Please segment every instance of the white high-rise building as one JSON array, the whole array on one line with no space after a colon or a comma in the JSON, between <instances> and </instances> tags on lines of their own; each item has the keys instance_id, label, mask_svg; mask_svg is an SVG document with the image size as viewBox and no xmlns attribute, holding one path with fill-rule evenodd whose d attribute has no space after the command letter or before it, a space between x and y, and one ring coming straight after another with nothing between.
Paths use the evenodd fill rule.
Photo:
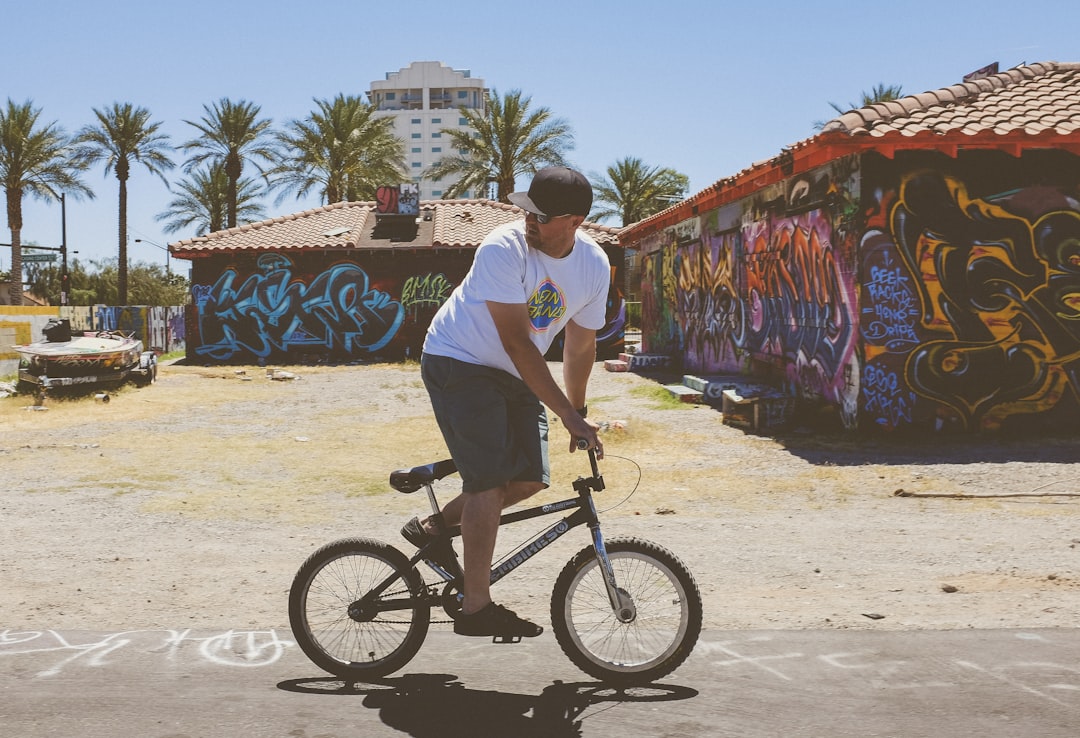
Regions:
<instances>
[{"instance_id":1,"label":"white high-rise building","mask_svg":"<svg viewBox=\"0 0 1080 738\"><path fill-rule=\"evenodd\" d=\"M437 182L424 178L425 171L445 155L462 153L452 148L452 139L441 132L445 129L472 130L459 108L486 111L487 90L482 79L472 78L469 70L455 70L438 61L415 62L396 72L387 72L385 80L373 81L367 94L370 102L380 113L395 118L395 134L405 142L405 163L411 174L411 181L420 185L420 199L441 199L445 191L455 180L445 178ZM485 192L467 192L462 197L485 197Z\"/></svg>"}]
</instances>

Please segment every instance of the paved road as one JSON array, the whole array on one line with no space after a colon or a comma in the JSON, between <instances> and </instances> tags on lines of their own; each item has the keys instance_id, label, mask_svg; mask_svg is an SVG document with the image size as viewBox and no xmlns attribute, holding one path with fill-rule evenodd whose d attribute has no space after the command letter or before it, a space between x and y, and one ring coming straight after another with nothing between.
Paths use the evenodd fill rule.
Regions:
<instances>
[{"instance_id":1,"label":"paved road","mask_svg":"<svg viewBox=\"0 0 1080 738\"><path fill-rule=\"evenodd\" d=\"M1075 738L1080 732L1080 630L901 632L867 631L717 631L705 633L689 662L660 684L622 694L609 690L583 676L564 658L550 634L519 645L497 645L434 631L408 668L381 683L348 685L320 673L296 648L287 629L256 631L29 632L0 629L0 737L165 738L227 737L340 738L347 736L544 736L688 737L693 736L864 738L871 736L977 738Z\"/></svg>"}]
</instances>

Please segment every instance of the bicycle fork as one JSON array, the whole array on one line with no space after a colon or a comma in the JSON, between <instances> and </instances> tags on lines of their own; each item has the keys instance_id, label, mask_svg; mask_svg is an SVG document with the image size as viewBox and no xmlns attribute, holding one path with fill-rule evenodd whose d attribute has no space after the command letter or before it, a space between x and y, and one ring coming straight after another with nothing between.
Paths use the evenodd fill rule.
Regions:
<instances>
[{"instance_id":1,"label":"bicycle fork","mask_svg":"<svg viewBox=\"0 0 1080 738\"><path fill-rule=\"evenodd\" d=\"M605 586L613 612L618 620L623 623L628 623L636 620L636 607L631 596L625 589L618 587L612 565L608 556L599 524L596 518L595 510L591 510L593 520L589 524L593 546L597 561L603 576ZM593 502L589 499L590 507Z\"/></svg>"}]
</instances>

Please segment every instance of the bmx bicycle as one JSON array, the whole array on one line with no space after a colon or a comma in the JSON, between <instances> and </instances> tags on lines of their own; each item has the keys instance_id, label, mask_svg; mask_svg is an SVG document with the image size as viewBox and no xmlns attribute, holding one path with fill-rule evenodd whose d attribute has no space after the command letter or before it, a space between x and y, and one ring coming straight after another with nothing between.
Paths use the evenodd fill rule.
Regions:
<instances>
[{"instance_id":1,"label":"bmx bicycle","mask_svg":"<svg viewBox=\"0 0 1080 738\"><path fill-rule=\"evenodd\" d=\"M688 658L699 636L702 623L702 599L693 575L673 553L654 543L633 536L604 540L592 494L606 489L593 449L588 450L592 476L578 478L572 485L578 496L501 515L500 526L567 511L572 512L492 566L492 585L533 558L570 530L585 524L591 533L591 544L575 554L554 581L550 607L551 626L561 650L582 671L606 683L621 686L647 684L672 672ZM441 565L433 554L434 547L448 543L437 537L410 557L380 540L353 537L330 542L312 553L296 573L289 594L289 620L297 644L315 665L345 680L360 681L383 677L404 667L419 651L430 627L432 608L441 608L451 620L460 612L463 582L459 565ZM441 525L441 511L432 484L457 471L452 459L392 472L389 484L403 494L425 489L434 515ZM422 561L434 572L435 581L426 583L417 565ZM517 642L520 638L494 638L495 642ZM457 526L443 535L461 536Z\"/></svg>"}]
</instances>

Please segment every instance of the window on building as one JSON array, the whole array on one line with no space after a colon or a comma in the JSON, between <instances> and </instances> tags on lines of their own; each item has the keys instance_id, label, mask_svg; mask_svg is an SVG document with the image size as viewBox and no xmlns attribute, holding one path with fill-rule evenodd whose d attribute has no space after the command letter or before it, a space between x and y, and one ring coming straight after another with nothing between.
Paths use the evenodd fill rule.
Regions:
<instances>
[{"instance_id":1,"label":"window on building","mask_svg":"<svg viewBox=\"0 0 1080 738\"><path fill-rule=\"evenodd\" d=\"M412 139L419 139L422 137L421 133L412 133L411 136Z\"/></svg>"},{"instance_id":2,"label":"window on building","mask_svg":"<svg viewBox=\"0 0 1080 738\"><path fill-rule=\"evenodd\" d=\"M441 197L444 191L440 190L433 190L432 193L433 197Z\"/></svg>"},{"instance_id":3,"label":"window on building","mask_svg":"<svg viewBox=\"0 0 1080 738\"><path fill-rule=\"evenodd\" d=\"M458 99L467 99L469 94L467 90L458 90L457 95Z\"/></svg>"},{"instance_id":4,"label":"window on building","mask_svg":"<svg viewBox=\"0 0 1080 738\"><path fill-rule=\"evenodd\" d=\"M442 151L442 147L432 147L431 152L434 153L441 153Z\"/></svg>"},{"instance_id":5,"label":"window on building","mask_svg":"<svg viewBox=\"0 0 1080 738\"><path fill-rule=\"evenodd\" d=\"M421 124L422 120L419 118L414 118L410 120L412 124Z\"/></svg>"},{"instance_id":6,"label":"window on building","mask_svg":"<svg viewBox=\"0 0 1080 738\"><path fill-rule=\"evenodd\" d=\"M431 122L433 123L431 124L441 124L441 118L433 118Z\"/></svg>"},{"instance_id":7,"label":"window on building","mask_svg":"<svg viewBox=\"0 0 1080 738\"><path fill-rule=\"evenodd\" d=\"M385 99L389 101L392 101L396 99L396 93L392 92L387 92L385 95Z\"/></svg>"},{"instance_id":8,"label":"window on building","mask_svg":"<svg viewBox=\"0 0 1080 738\"><path fill-rule=\"evenodd\" d=\"M411 149L411 153L422 153L422 147L412 147Z\"/></svg>"},{"instance_id":9,"label":"window on building","mask_svg":"<svg viewBox=\"0 0 1080 738\"><path fill-rule=\"evenodd\" d=\"M468 119L464 117L460 117L458 121L459 125L466 126L468 125Z\"/></svg>"},{"instance_id":10,"label":"window on building","mask_svg":"<svg viewBox=\"0 0 1080 738\"><path fill-rule=\"evenodd\" d=\"M432 139L433 138L441 138L441 132L435 132L431 134Z\"/></svg>"},{"instance_id":11,"label":"window on building","mask_svg":"<svg viewBox=\"0 0 1080 738\"><path fill-rule=\"evenodd\" d=\"M412 162L411 164L412 168L420 168L422 167L422 163L420 162Z\"/></svg>"}]
</instances>

